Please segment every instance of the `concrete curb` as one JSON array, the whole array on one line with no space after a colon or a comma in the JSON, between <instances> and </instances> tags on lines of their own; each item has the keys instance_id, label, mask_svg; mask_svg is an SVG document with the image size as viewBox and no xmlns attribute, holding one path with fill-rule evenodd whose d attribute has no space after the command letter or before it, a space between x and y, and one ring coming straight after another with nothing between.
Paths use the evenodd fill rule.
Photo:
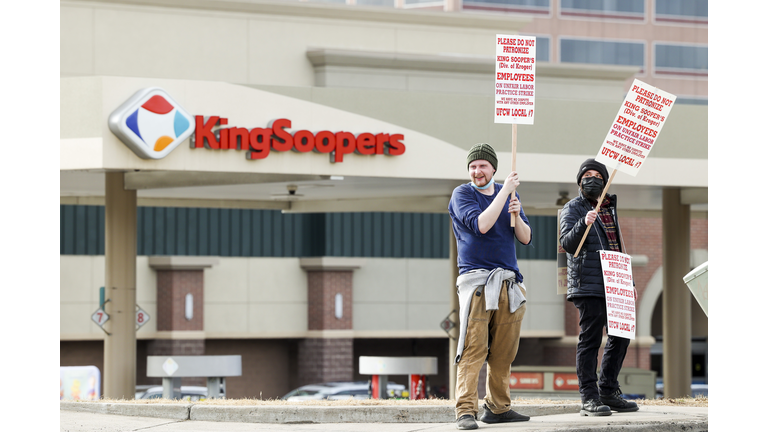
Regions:
<instances>
[{"instance_id":1,"label":"concrete curb","mask_svg":"<svg viewBox=\"0 0 768 432\"><path fill-rule=\"evenodd\" d=\"M315 406L233 406L221 407L198 405L191 409L190 420L228 422L259 423L303 424L310 423L449 423L455 420L453 406L334 406L327 407Z\"/></svg>"},{"instance_id":2,"label":"concrete curb","mask_svg":"<svg viewBox=\"0 0 768 432\"><path fill-rule=\"evenodd\" d=\"M178 420L188 420L190 416L190 410L193 404L140 404L118 403L80 402L60 401L60 409L63 410L94 413L101 414L110 414L126 416L133 416L159 418L164 418Z\"/></svg>"},{"instance_id":3,"label":"concrete curb","mask_svg":"<svg viewBox=\"0 0 768 432\"><path fill-rule=\"evenodd\" d=\"M592 425L580 427L572 427L552 429L552 431L583 432L617 432L615 431L627 432L708 432L708 421L685 421L663 422L651 422L647 421L634 424L618 424Z\"/></svg>"},{"instance_id":4,"label":"concrete curb","mask_svg":"<svg viewBox=\"0 0 768 432\"><path fill-rule=\"evenodd\" d=\"M401 405L397 406L330 406L270 405L231 406L196 404L154 404L75 402L62 401L59 408L63 410L117 415L204 421L223 422L300 424L307 423L449 423L455 422L455 412L453 405L435 406ZM519 413L531 416L541 416L579 412L579 403L565 405L521 405L512 407Z\"/></svg>"}]
</instances>

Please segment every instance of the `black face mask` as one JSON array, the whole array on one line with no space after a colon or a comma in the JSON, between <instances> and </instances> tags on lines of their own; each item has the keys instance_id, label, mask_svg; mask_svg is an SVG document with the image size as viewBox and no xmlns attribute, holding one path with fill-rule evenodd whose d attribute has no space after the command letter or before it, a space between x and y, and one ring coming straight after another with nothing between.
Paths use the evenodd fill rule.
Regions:
<instances>
[{"instance_id":1,"label":"black face mask","mask_svg":"<svg viewBox=\"0 0 768 432\"><path fill-rule=\"evenodd\" d=\"M584 178L581 182L581 188L584 194L587 198L595 200L599 198L603 190L604 185L603 180L596 177L590 177Z\"/></svg>"}]
</instances>

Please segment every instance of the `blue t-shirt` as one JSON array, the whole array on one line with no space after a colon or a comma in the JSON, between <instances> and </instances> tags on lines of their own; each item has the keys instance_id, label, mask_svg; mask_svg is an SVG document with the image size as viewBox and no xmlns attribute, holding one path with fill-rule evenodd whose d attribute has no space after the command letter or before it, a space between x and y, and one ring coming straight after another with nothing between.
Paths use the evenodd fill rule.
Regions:
<instances>
[{"instance_id":1,"label":"blue t-shirt","mask_svg":"<svg viewBox=\"0 0 768 432\"><path fill-rule=\"evenodd\" d=\"M490 196L485 195L476 190L471 184L467 183L454 188L448 207L453 229L457 242L458 261L459 273L463 274L474 269L483 269L492 270L496 268L502 268L515 271L520 282L524 279L518 268L515 245L516 241L514 228L510 227L510 215L508 208L510 200L509 196L496 222L490 230L483 235L478 228L478 217L487 208L498 194L502 187L500 183L494 183L494 194ZM520 217L530 228L530 224L521 206ZM515 193L519 200L519 194Z\"/></svg>"}]
</instances>

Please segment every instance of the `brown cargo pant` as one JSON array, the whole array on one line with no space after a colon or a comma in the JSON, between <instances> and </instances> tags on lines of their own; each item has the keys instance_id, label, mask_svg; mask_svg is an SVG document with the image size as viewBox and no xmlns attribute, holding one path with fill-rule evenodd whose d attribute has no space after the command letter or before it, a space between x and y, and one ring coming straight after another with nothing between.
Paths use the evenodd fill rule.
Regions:
<instances>
[{"instance_id":1,"label":"brown cargo pant","mask_svg":"<svg viewBox=\"0 0 768 432\"><path fill-rule=\"evenodd\" d=\"M522 321L526 308L525 302L515 313L510 313L506 281L499 293L499 310L485 311L485 288L480 296L473 294L469 316L464 348L461 359L457 366L456 399L456 418L469 414L475 416L478 412L478 385L479 373L486 358L488 363L487 372L485 404L494 414L500 414L511 410L511 400L509 388L510 366L517 354ZM521 287L524 296L526 291Z\"/></svg>"}]
</instances>

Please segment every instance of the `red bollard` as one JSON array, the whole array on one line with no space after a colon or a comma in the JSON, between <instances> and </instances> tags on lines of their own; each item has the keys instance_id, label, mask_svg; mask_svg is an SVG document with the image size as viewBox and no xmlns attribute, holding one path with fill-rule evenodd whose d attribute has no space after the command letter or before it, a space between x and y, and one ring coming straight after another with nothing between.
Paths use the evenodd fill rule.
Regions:
<instances>
[{"instance_id":1,"label":"red bollard","mask_svg":"<svg viewBox=\"0 0 768 432\"><path fill-rule=\"evenodd\" d=\"M425 384L426 386L426 375L420 375L411 374L409 377L409 388L410 390L409 399L413 400L420 399L425 399L426 397Z\"/></svg>"}]
</instances>

